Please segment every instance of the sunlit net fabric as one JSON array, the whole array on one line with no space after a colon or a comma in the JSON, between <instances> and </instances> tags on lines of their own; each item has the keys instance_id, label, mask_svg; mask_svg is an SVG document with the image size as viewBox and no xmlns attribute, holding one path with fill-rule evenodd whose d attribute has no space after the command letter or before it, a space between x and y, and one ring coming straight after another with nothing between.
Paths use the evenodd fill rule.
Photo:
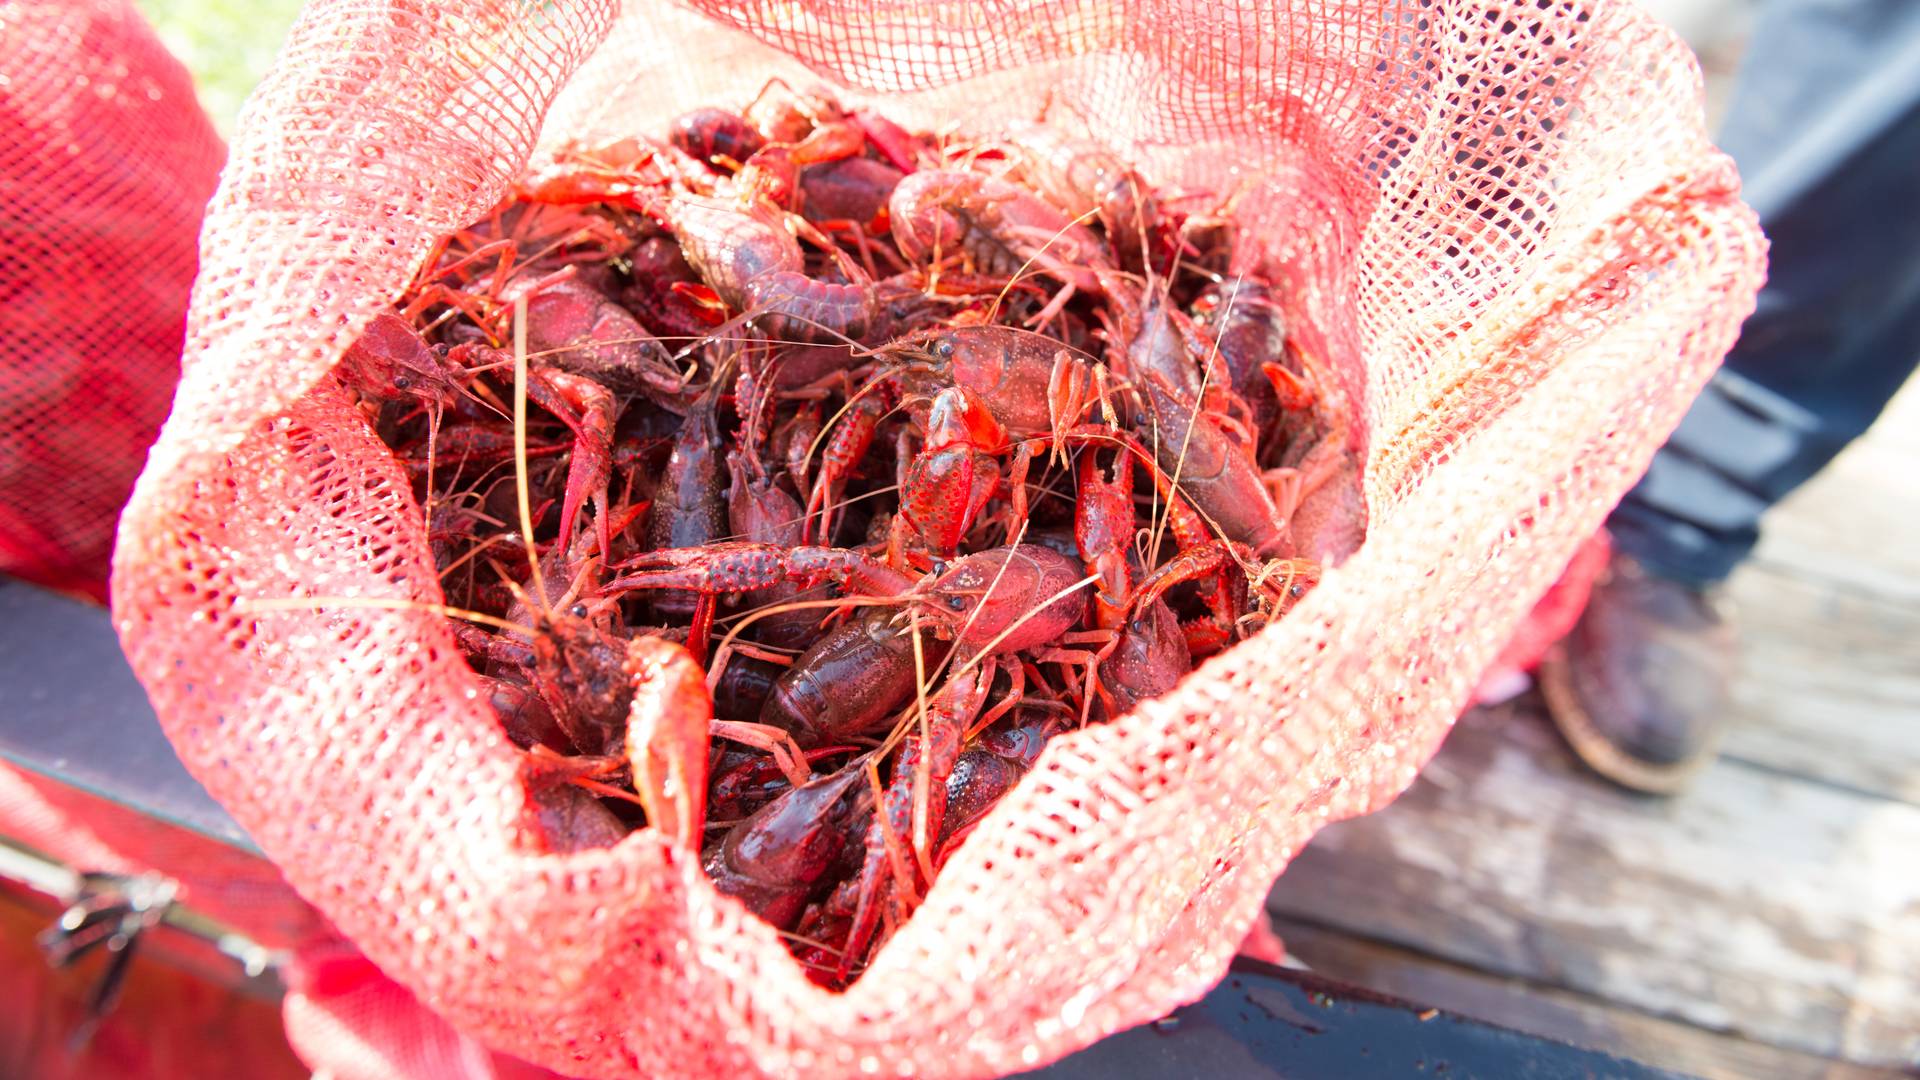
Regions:
<instances>
[{"instance_id":1,"label":"sunlit net fabric","mask_svg":"<svg viewBox=\"0 0 1920 1080\"><path fill-rule=\"evenodd\" d=\"M195 98L189 76L125 0L0 4L0 572L104 600L115 523L173 395L202 208L213 191L225 151Z\"/></svg>"},{"instance_id":2,"label":"sunlit net fabric","mask_svg":"<svg viewBox=\"0 0 1920 1080\"><path fill-rule=\"evenodd\" d=\"M206 228L179 397L123 523L114 593L122 639L184 760L306 895L375 963L464 1032L542 1065L599 1077L733 1072L978 1074L1036 1065L1199 995L1219 977L1278 872L1320 826L1380 807L1409 784L1509 634L1641 469L1734 337L1762 276L1763 245L1729 162L1704 139L1698 71L1678 39L1623 3L1484 2L740 3L710 5L712 18L650 5L355 2L312 4L246 114ZM1171 694L1114 723L1061 738L944 870L922 908L844 995L810 985L773 931L709 887L697 863L642 831L612 849L547 856L532 843L513 757L441 617L417 611L236 609L240 600L350 596L440 599L418 511L399 467L326 373L372 315L397 297L434 237L481 215L541 148L653 129L687 106L749 98L771 74L804 79L810 69L883 99L891 116L982 129L1039 117L1116 144L1158 181L1231 192L1285 288L1301 342L1336 364L1355 403L1368 537L1284 622L1205 665Z\"/></svg>"}]
</instances>

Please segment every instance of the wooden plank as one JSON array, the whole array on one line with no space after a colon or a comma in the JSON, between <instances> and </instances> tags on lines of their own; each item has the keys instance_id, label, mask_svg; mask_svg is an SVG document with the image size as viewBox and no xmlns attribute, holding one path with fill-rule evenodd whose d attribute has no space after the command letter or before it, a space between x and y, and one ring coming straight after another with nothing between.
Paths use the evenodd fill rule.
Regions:
<instances>
[{"instance_id":1,"label":"wooden plank","mask_svg":"<svg viewBox=\"0 0 1920 1080\"><path fill-rule=\"evenodd\" d=\"M1823 472L1776 507L1764 518L1753 562L1770 569L1892 599L1920 603L1920 544L1916 544L1916 523L1920 521L1920 454L1863 441L1849 448Z\"/></svg>"},{"instance_id":2,"label":"wooden plank","mask_svg":"<svg viewBox=\"0 0 1920 1080\"><path fill-rule=\"evenodd\" d=\"M1531 1034L1617 1055L1646 1065L1711 1080L1748 1080L1757 1076L1781 1080L1862 1080L1899 1075L1893 1070L1851 1064L1718 1033L1656 1017L1573 992L1493 975L1409 950L1304 922L1281 919L1274 923L1290 954L1317 973Z\"/></svg>"},{"instance_id":3,"label":"wooden plank","mask_svg":"<svg viewBox=\"0 0 1920 1080\"><path fill-rule=\"evenodd\" d=\"M1528 705L1469 714L1406 797L1380 814L1328 828L1285 874L1272 895L1274 911L1508 975L1805 1052L1883 1066L1911 1062L1920 1054L1920 884L1920 808L1782 776L1727 759L1709 769L1686 796L1670 800L1645 799L1612 789L1582 772Z\"/></svg>"},{"instance_id":4,"label":"wooden plank","mask_svg":"<svg viewBox=\"0 0 1920 1080\"><path fill-rule=\"evenodd\" d=\"M1920 602L1906 602L1811 582L1762 566L1741 572L1731 587L1742 637L1736 714L1729 726L1724 752L1739 760L1910 803L1920 803Z\"/></svg>"},{"instance_id":5,"label":"wooden plank","mask_svg":"<svg viewBox=\"0 0 1920 1080\"><path fill-rule=\"evenodd\" d=\"M1920 379L1910 377L1902 388L1893 398L1863 440L1876 446L1905 451L1909 460L1920 460Z\"/></svg>"}]
</instances>

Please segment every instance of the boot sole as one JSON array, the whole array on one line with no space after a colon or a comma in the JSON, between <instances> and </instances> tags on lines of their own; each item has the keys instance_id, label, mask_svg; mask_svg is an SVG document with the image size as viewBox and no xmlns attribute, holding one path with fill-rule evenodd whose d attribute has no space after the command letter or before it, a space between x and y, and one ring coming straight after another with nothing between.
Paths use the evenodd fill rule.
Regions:
<instances>
[{"instance_id":1,"label":"boot sole","mask_svg":"<svg viewBox=\"0 0 1920 1080\"><path fill-rule=\"evenodd\" d=\"M1573 686L1573 677L1562 646L1554 645L1540 661L1536 674L1549 717L1576 755L1587 767L1606 779L1629 790L1652 795L1672 795L1678 793L1717 756L1717 739L1694 759L1669 765L1652 764L1624 752L1600 731Z\"/></svg>"}]
</instances>

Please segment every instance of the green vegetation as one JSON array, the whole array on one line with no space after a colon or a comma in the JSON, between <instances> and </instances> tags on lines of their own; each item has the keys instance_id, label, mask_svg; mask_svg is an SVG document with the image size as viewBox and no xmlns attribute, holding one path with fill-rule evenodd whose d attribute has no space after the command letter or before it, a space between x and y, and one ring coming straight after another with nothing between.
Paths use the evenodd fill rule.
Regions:
<instances>
[{"instance_id":1,"label":"green vegetation","mask_svg":"<svg viewBox=\"0 0 1920 1080\"><path fill-rule=\"evenodd\" d=\"M137 6L155 28L162 41L193 73L202 103L223 135L231 134L236 117L247 96L271 66L301 6L300 0L136 0Z\"/></svg>"}]
</instances>

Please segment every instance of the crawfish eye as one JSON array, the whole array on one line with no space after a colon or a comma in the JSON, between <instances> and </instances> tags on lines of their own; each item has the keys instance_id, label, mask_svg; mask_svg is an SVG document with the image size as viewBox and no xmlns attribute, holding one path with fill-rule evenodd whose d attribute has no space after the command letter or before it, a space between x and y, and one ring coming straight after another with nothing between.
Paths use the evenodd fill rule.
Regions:
<instances>
[{"instance_id":1,"label":"crawfish eye","mask_svg":"<svg viewBox=\"0 0 1920 1080\"><path fill-rule=\"evenodd\" d=\"M399 390L407 390L411 388L413 384L413 380L409 377L405 375L396 375L393 380L393 386Z\"/></svg>"},{"instance_id":2,"label":"crawfish eye","mask_svg":"<svg viewBox=\"0 0 1920 1080\"><path fill-rule=\"evenodd\" d=\"M956 350L952 340L943 340L937 341L933 348L933 352L940 358L944 360L951 360Z\"/></svg>"},{"instance_id":3,"label":"crawfish eye","mask_svg":"<svg viewBox=\"0 0 1920 1080\"><path fill-rule=\"evenodd\" d=\"M1295 583L1289 589L1289 596L1296 600L1304 597L1306 590L1304 584Z\"/></svg>"},{"instance_id":4,"label":"crawfish eye","mask_svg":"<svg viewBox=\"0 0 1920 1080\"><path fill-rule=\"evenodd\" d=\"M966 606L966 601L962 596L955 594L947 597L945 602L950 609L956 612L964 610Z\"/></svg>"},{"instance_id":5,"label":"crawfish eye","mask_svg":"<svg viewBox=\"0 0 1920 1080\"><path fill-rule=\"evenodd\" d=\"M936 559L931 562L931 572L933 576L938 577L946 573L948 568L947 564L944 560Z\"/></svg>"},{"instance_id":6,"label":"crawfish eye","mask_svg":"<svg viewBox=\"0 0 1920 1080\"><path fill-rule=\"evenodd\" d=\"M589 613L587 605L583 602L574 604L569 610L569 614L577 618L585 618Z\"/></svg>"}]
</instances>

